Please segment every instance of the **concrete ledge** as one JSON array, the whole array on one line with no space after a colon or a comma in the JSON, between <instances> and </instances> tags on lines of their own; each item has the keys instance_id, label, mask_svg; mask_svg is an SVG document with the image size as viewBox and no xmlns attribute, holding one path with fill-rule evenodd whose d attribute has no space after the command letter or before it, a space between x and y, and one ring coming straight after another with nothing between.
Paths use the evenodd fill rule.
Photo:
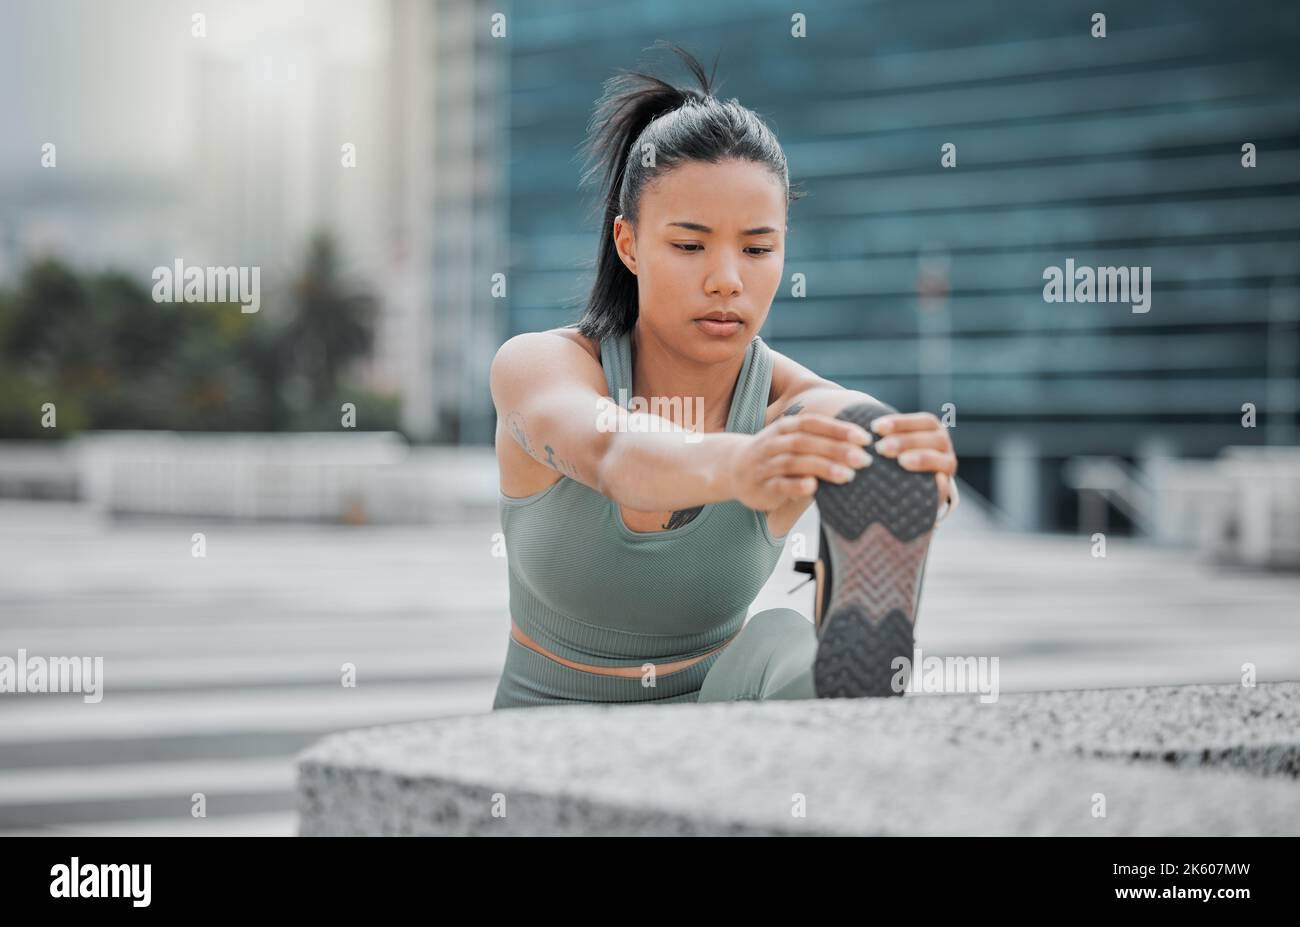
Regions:
<instances>
[{"instance_id":1,"label":"concrete ledge","mask_svg":"<svg viewBox=\"0 0 1300 927\"><path fill-rule=\"evenodd\" d=\"M1265 683L1251 689L1232 685L1005 693L997 703L981 704L977 695L916 696L885 700L835 700L529 708L351 731L327 737L297 757L301 835L716 834L785 835L1210 835L1300 835L1300 683ZM1104 795L1105 816L1093 816Z\"/></svg>"}]
</instances>

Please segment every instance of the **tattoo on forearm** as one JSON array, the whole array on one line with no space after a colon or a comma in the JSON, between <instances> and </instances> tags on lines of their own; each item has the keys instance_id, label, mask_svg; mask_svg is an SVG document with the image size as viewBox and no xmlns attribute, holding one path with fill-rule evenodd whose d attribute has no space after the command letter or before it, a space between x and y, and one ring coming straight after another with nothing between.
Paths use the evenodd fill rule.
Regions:
<instances>
[{"instance_id":1,"label":"tattoo on forearm","mask_svg":"<svg viewBox=\"0 0 1300 927\"><path fill-rule=\"evenodd\" d=\"M518 411L512 411L507 418L507 423L516 441L524 451L536 460L550 467L575 480L580 480L578 468L569 461L556 455L551 445L544 443L545 456L543 457L531 444L528 437L525 419Z\"/></svg>"},{"instance_id":2,"label":"tattoo on forearm","mask_svg":"<svg viewBox=\"0 0 1300 927\"><path fill-rule=\"evenodd\" d=\"M508 416L507 421L508 425L518 444L531 456L536 457L536 454L530 445L527 437L524 419L520 413L516 412L511 412Z\"/></svg>"},{"instance_id":3,"label":"tattoo on forearm","mask_svg":"<svg viewBox=\"0 0 1300 927\"><path fill-rule=\"evenodd\" d=\"M573 479L578 479L578 471L574 465L562 458L555 457L553 448L548 444L544 445L547 454L546 458L543 462Z\"/></svg>"},{"instance_id":4,"label":"tattoo on forearm","mask_svg":"<svg viewBox=\"0 0 1300 927\"><path fill-rule=\"evenodd\" d=\"M796 400L793 404L781 413L782 416L790 415L794 415L803 410L803 406L802 402Z\"/></svg>"}]
</instances>

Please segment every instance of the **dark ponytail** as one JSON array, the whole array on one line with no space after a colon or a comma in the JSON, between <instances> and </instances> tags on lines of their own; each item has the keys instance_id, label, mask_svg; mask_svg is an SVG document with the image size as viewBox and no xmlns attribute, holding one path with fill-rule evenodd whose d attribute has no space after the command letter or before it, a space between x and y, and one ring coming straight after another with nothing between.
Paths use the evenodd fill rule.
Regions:
<instances>
[{"instance_id":1,"label":"dark ponytail","mask_svg":"<svg viewBox=\"0 0 1300 927\"><path fill-rule=\"evenodd\" d=\"M669 45L693 73L701 89L674 86L654 76L638 72L623 72L607 80L589 127L585 146L588 166L581 179L584 184L599 178L602 195L596 208L603 211L594 282L582 316L576 326L584 336L597 340L631 331L639 315L637 278L621 261L613 239L614 219L620 214L635 227L641 193L647 182L686 160L717 162L730 158L749 160L769 167L785 189L788 203L803 194L791 193L785 156L773 133L757 115L734 99L722 101L715 97L711 80L692 56L676 45ZM645 145L653 145L653 166L646 166L639 155ZM662 40L651 47L666 45Z\"/></svg>"}]
</instances>

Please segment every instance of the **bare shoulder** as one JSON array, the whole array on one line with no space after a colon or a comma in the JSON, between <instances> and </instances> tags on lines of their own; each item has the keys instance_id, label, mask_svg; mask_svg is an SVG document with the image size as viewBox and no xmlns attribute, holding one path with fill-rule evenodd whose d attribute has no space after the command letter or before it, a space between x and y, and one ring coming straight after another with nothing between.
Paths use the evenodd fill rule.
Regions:
<instances>
[{"instance_id":1,"label":"bare shoulder","mask_svg":"<svg viewBox=\"0 0 1300 927\"><path fill-rule=\"evenodd\" d=\"M543 331L521 333L513 336L499 347L492 363L492 376L495 397L497 383L509 383L516 388L533 384L540 378L549 380L557 378L570 379L575 377L603 392L605 379L597 343L583 335L575 329L556 328Z\"/></svg>"},{"instance_id":2,"label":"bare shoulder","mask_svg":"<svg viewBox=\"0 0 1300 927\"><path fill-rule=\"evenodd\" d=\"M599 364L601 363L599 342L584 335L576 328L554 328L543 333L553 335L572 342L578 345Z\"/></svg>"},{"instance_id":3,"label":"bare shoulder","mask_svg":"<svg viewBox=\"0 0 1300 927\"><path fill-rule=\"evenodd\" d=\"M599 344L581 333L578 329L561 327L535 332L525 332L515 335L505 343L508 344L515 342L530 342L535 344L558 341L574 344L580 347L594 359L599 360Z\"/></svg>"},{"instance_id":4,"label":"bare shoulder","mask_svg":"<svg viewBox=\"0 0 1300 927\"><path fill-rule=\"evenodd\" d=\"M565 470L565 457L556 454L548 444L537 440L534 428L536 410L553 406L552 397L559 395L572 396L572 387L590 389L596 396L607 395L607 385L597 345L574 329L558 329L516 334L499 347L491 365L490 381L492 397L497 410L496 446L501 490L505 496L523 498L547 488L571 470Z\"/></svg>"},{"instance_id":5,"label":"bare shoulder","mask_svg":"<svg viewBox=\"0 0 1300 927\"><path fill-rule=\"evenodd\" d=\"M772 373L768 407L766 411L765 426L790 410L795 396L811 388L822 387L837 389L843 388L832 381L818 375L808 368L782 354L769 346L769 350L772 357Z\"/></svg>"}]
</instances>

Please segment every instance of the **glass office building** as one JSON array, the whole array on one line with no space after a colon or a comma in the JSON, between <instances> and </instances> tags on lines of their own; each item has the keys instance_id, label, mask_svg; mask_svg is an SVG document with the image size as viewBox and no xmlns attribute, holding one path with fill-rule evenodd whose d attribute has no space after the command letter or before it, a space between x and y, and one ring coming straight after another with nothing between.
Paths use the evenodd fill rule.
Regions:
<instances>
[{"instance_id":1,"label":"glass office building","mask_svg":"<svg viewBox=\"0 0 1300 927\"><path fill-rule=\"evenodd\" d=\"M681 44L709 68L717 54L721 90L763 115L783 142L793 182L807 195L791 207L784 279L761 334L773 347L827 377L904 409L949 413L963 478L1020 528L1064 531L1077 527L1077 498L1066 478L1073 457L1103 457L1137 470L1156 457L1208 457L1229 444L1295 444L1300 280L1300 99L1296 93L1300 7L1290 3L1142 2L1111 7L1102 33L1093 4L852 2L702 4L688 1L631 4L554 0L546 3L478 6L480 51L500 64L496 96L478 98L477 125L490 126L509 163L477 214L494 253L476 255L473 297L497 344L513 334L575 321L591 280L598 227L589 190L579 190L580 144L604 79L642 64L679 83L689 77L671 52L643 53L658 38ZM490 441L491 406L484 368L466 409L479 423L473 434ZM507 296L493 296L486 282L495 270L506 274ZM486 23L503 11L505 35L488 39ZM1242 427L1246 404L1256 411L1257 428ZM794 295L797 274L807 292Z\"/></svg>"}]
</instances>

